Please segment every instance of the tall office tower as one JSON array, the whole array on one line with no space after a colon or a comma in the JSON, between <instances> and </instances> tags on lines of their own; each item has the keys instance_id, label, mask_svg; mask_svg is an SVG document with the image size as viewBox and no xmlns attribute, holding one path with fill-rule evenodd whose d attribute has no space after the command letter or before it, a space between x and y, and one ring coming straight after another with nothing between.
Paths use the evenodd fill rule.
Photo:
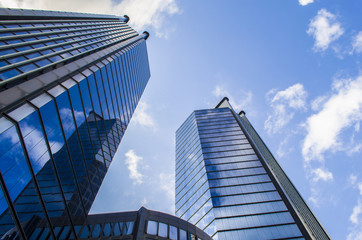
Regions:
<instances>
[{"instance_id":1,"label":"tall office tower","mask_svg":"<svg viewBox=\"0 0 362 240\"><path fill-rule=\"evenodd\" d=\"M331 239L328 235L309 208L273 156L247 119L243 110L237 115L229 104L228 99L224 98L214 109L200 110L193 112L176 132L176 216L195 224L215 239L223 240L252 239Z\"/></svg>"},{"instance_id":2,"label":"tall office tower","mask_svg":"<svg viewBox=\"0 0 362 240\"><path fill-rule=\"evenodd\" d=\"M140 35L127 25L128 17L121 17L104 15L15 9L0 9L0 186L0 235L6 239L21 238L47 239L70 238L75 239L84 224L91 206L138 102L150 77L150 73L146 45L147 31ZM97 232L100 225L94 229L88 229Z\"/></svg>"}]
</instances>

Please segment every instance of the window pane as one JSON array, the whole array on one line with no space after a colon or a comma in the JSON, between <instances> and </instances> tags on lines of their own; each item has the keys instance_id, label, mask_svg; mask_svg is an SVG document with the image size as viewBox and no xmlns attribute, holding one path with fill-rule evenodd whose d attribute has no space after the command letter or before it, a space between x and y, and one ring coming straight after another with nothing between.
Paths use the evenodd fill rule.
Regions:
<instances>
[{"instance_id":1,"label":"window pane","mask_svg":"<svg viewBox=\"0 0 362 240\"><path fill-rule=\"evenodd\" d=\"M148 221L147 232L149 234L153 235L157 235L157 222L153 221Z\"/></svg>"},{"instance_id":2,"label":"window pane","mask_svg":"<svg viewBox=\"0 0 362 240\"><path fill-rule=\"evenodd\" d=\"M172 240L178 240L177 229L175 226L170 225L169 228L170 226L169 238Z\"/></svg>"},{"instance_id":3,"label":"window pane","mask_svg":"<svg viewBox=\"0 0 362 240\"><path fill-rule=\"evenodd\" d=\"M168 228L167 224L161 223L159 223L159 236L163 237L167 237Z\"/></svg>"}]
</instances>

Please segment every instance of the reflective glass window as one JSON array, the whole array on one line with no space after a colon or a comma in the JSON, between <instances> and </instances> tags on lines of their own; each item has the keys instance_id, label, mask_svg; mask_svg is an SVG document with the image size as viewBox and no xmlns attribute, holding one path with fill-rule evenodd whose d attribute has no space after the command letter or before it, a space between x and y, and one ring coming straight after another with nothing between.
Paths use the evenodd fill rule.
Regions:
<instances>
[{"instance_id":1,"label":"reflective glass window","mask_svg":"<svg viewBox=\"0 0 362 240\"><path fill-rule=\"evenodd\" d=\"M35 64L31 63L29 64L23 65L19 67L18 68L23 72L27 72L38 68Z\"/></svg>"},{"instance_id":2,"label":"reflective glass window","mask_svg":"<svg viewBox=\"0 0 362 240\"><path fill-rule=\"evenodd\" d=\"M111 236L111 224L110 223L106 223L104 226L103 233L104 231L104 236L107 236L105 237L110 236Z\"/></svg>"},{"instance_id":3,"label":"reflective glass window","mask_svg":"<svg viewBox=\"0 0 362 240\"><path fill-rule=\"evenodd\" d=\"M180 240L187 240L187 232L184 230L180 229L179 234L180 232Z\"/></svg>"},{"instance_id":4,"label":"reflective glass window","mask_svg":"<svg viewBox=\"0 0 362 240\"><path fill-rule=\"evenodd\" d=\"M164 223L159 223L159 231L158 235L162 237L167 237L168 231L168 225Z\"/></svg>"},{"instance_id":5,"label":"reflective glass window","mask_svg":"<svg viewBox=\"0 0 362 240\"><path fill-rule=\"evenodd\" d=\"M94 227L93 231L92 232L92 237L99 237L101 232L101 225L100 224L96 224Z\"/></svg>"},{"instance_id":6,"label":"reflective glass window","mask_svg":"<svg viewBox=\"0 0 362 240\"><path fill-rule=\"evenodd\" d=\"M121 235L122 223L114 223L114 227L113 231L115 236L119 236Z\"/></svg>"},{"instance_id":7,"label":"reflective glass window","mask_svg":"<svg viewBox=\"0 0 362 240\"><path fill-rule=\"evenodd\" d=\"M0 73L0 76L1 80L5 80L16 76L20 74L21 73L17 70L15 69L11 69Z\"/></svg>"},{"instance_id":8,"label":"reflective glass window","mask_svg":"<svg viewBox=\"0 0 362 240\"><path fill-rule=\"evenodd\" d=\"M80 235L81 238L87 238L89 237L89 233L92 226L93 225L85 225Z\"/></svg>"},{"instance_id":9,"label":"reflective glass window","mask_svg":"<svg viewBox=\"0 0 362 240\"><path fill-rule=\"evenodd\" d=\"M15 63L27 60L22 56L19 56L14 58L8 59L6 60L9 61L11 63Z\"/></svg>"},{"instance_id":10,"label":"reflective glass window","mask_svg":"<svg viewBox=\"0 0 362 240\"><path fill-rule=\"evenodd\" d=\"M169 238L172 240L178 240L178 236L177 231L178 230L177 227L170 225L169 226Z\"/></svg>"},{"instance_id":11,"label":"reflective glass window","mask_svg":"<svg viewBox=\"0 0 362 240\"><path fill-rule=\"evenodd\" d=\"M153 235L157 235L158 231L158 222L152 221L148 221L147 228L147 234Z\"/></svg>"}]
</instances>

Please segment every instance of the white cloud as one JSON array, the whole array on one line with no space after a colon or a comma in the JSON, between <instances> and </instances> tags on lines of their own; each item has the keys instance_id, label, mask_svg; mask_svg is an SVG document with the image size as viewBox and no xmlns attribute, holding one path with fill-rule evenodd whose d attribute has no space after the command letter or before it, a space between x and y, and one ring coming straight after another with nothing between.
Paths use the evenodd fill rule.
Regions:
<instances>
[{"instance_id":1,"label":"white cloud","mask_svg":"<svg viewBox=\"0 0 362 240\"><path fill-rule=\"evenodd\" d=\"M253 96L252 92L248 91L241 91L241 94L239 95L238 96L240 100L236 101L235 100L235 99L225 87L221 86L217 85L219 86L216 86L212 93L213 93L214 96L220 100L224 97L228 97L231 105L236 111L244 109L252 102L252 98Z\"/></svg>"},{"instance_id":2,"label":"white cloud","mask_svg":"<svg viewBox=\"0 0 362 240\"><path fill-rule=\"evenodd\" d=\"M125 164L127 165L129 172L129 176L133 181L134 179L134 184L139 184L143 183L143 175L139 172L138 167L139 169L139 165L143 158L139 156L138 157L134 151L135 150L130 149L125 155L126 157Z\"/></svg>"},{"instance_id":3,"label":"white cloud","mask_svg":"<svg viewBox=\"0 0 362 240\"><path fill-rule=\"evenodd\" d=\"M361 53L362 51L362 31L361 31L354 37L352 45L353 47L353 52Z\"/></svg>"},{"instance_id":4,"label":"white cloud","mask_svg":"<svg viewBox=\"0 0 362 240\"><path fill-rule=\"evenodd\" d=\"M165 191L167 194L168 198L172 201L174 200L175 196L175 175L173 174L160 173L159 175L160 185L161 189Z\"/></svg>"},{"instance_id":5,"label":"white cloud","mask_svg":"<svg viewBox=\"0 0 362 240\"><path fill-rule=\"evenodd\" d=\"M141 202L141 206L146 207L149 205L149 201L145 198L143 198L143 200Z\"/></svg>"},{"instance_id":6,"label":"white cloud","mask_svg":"<svg viewBox=\"0 0 362 240\"><path fill-rule=\"evenodd\" d=\"M333 179L333 174L329 171L326 169L321 168L317 168L312 170L313 179L311 179L315 182L317 182L321 180L324 181L332 181Z\"/></svg>"},{"instance_id":7,"label":"white cloud","mask_svg":"<svg viewBox=\"0 0 362 240\"><path fill-rule=\"evenodd\" d=\"M320 96L318 97L311 102L311 106L312 110L317 111L321 110L321 108L327 98L327 96Z\"/></svg>"},{"instance_id":8,"label":"white cloud","mask_svg":"<svg viewBox=\"0 0 362 240\"><path fill-rule=\"evenodd\" d=\"M358 224L360 222L359 217L359 216L362 212L362 201L359 200L357 205L353 208L353 211L350 217L350 221L354 224Z\"/></svg>"},{"instance_id":9,"label":"white cloud","mask_svg":"<svg viewBox=\"0 0 362 240\"><path fill-rule=\"evenodd\" d=\"M349 230L350 231L348 235L347 236L347 240L362 240L362 197L361 199L362 193L362 182L357 182L357 176L356 176L352 174L350 176L350 181L354 186L356 188L359 190L359 198L357 202L357 203L356 207L355 205L349 218L349 219L352 224L352 228L351 226Z\"/></svg>"},{"instance_id":10,"label":"white cloud","mask_svg":"<svg viewBox=\"0 0 362 240\"><path fill-rule=\"evenodd\" d=\"M147 111L148 109L149 108L147 103L143 101L140 101L132 118L132 122L135 124L145 127L150 127L155 128L155 124L153 119L149 114Z\"/></svg>"},{"instance_id":11,"label":"white cloud","mask_svg":"<svg viewBox=\"0 0 362 240\"><path fill-rule=\"evenodd\" d=\"M348 181L351 185L355 185L357 180L357 176L354 174L350 174L348 180Z\"/></svg>"},{"instance_id":12,"label":"white cloud","mask_svg":"<svg viewBox=\"0 0 362 240\"><path fill-rule=\"evenodd\" d=\"M314 0L299 0L299 4L303 6L307 5L314 2Z\"/></svg>"},{"instance_id":13,"label":"white cloud","mask_svg":"<svg viewBox=\"0 0 362 240\"><path fill-rule=\"evenodd\" d=\"M304 158L307 162L313 160L323 160L323 153L329 150L350 150L351 146L343 147L348 144L342 144L338 137L343 129L353 126L357 123L362 120L362 75L353 80L352 79L335 81L333 85L334 90L336 93L329 97L323 105L322 109L318 113L314 114L308 118L305 124L307 134L304 140L302 151Z\"/></svg>"},{"instance_id":14,"label":"white cloud","mask_svg":"<svg viewBox=\"0 0 362 240\"><path fill-rule=\"evenodd\" d=\"M60 111L59 111L62 118L62 123L65 129L66 133L72 134L75 129L75 125L71 109L67 108L61 108ZM84 119L85 119L84 114L83 112L78 111L74 110L74 115L77 123L79 124L83 123ZM67 137L69 137L68 135Z\"/></svg>"},{"instance_id":15,"label":"white cloud","mask_svg":"<svg viewBox=\"0 0 362 240\"><path fill-rule=\"evenodd\" d=\"M124 0L120 1L104 0L101 1L97 0L39 0L2 0L0 3L0 7L49 10L78 12L111 14L119 16L128 15L130 18L130 23L136 30L141 31L152 27L155 31L157 36L162 37L166 37L169 30L164 28L164 23L165 17L180 13L180 10L175 0Z\"/></svg>"},{"instance_id":16,"label":"white cloud","mask_svg":"<svg viewBox=\"0 0 362 240\"><path fill-rule=\"evenodd\" d=\"M275 133L279 131L283 127L293 118L296 110L306 110L306 103L307 93L304 88L302 84L298 83L292 86L291 86L284 90L278 92L274 89L267 93L267 100L272 108L272 113L268 114L267 119L264 124L264 128L270 133ZM274 95L273 98L269 96Z\"/></svg>"},{"instance_id":17,"label":"white cloud","mask_svg":"<svg viewBox=\"0 0 362 240\"><path fill-rule=\"evenodd\" d=\"M322 9L318 11L318 13L310 22L309 27L307 31L308 34L313 36L315 40L314 47L315 51L324 51L329 47L330 43L338 39L344 32L343 28L342 28L340 23L336 20L336 16L325 9Z\"/></svg>"}]
</instances>

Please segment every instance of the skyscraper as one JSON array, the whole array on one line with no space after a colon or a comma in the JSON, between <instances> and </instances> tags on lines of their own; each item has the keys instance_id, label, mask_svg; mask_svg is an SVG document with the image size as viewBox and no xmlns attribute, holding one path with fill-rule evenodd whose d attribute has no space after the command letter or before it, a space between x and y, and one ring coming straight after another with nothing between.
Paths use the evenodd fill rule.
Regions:
<instances>
[{"instance_id":1,"label":"skyscraper","mask_svg":"<svg viewBox=\"0 0 362 240\"><path fill-rule=\"evenodd\" d=\"M176 216L180 217L199 227L215 239L223 240L242 239L331 239L328 235L266 146L247 119L243 110L238 114L232 109L226 97L213 109L199 110L192 113L176 132Z\"/></svg>"},{"instance_id":2,"label":"skyscraper","mask_svg":"<svg viewBox=\"0 0 362 240\"><path fill-rule=\"evenodd\" d=\"M0 236L26 238L37 235L31 235L38 226L42 226L41 230L42 238L76 238L87 217L91 206L138 102L150 77L146 43L149 34L145 32L140 35L127 25L128 17L121 17L104 15L15 9L0 9L0 186Z\"/></svg>"}]
</instances>

